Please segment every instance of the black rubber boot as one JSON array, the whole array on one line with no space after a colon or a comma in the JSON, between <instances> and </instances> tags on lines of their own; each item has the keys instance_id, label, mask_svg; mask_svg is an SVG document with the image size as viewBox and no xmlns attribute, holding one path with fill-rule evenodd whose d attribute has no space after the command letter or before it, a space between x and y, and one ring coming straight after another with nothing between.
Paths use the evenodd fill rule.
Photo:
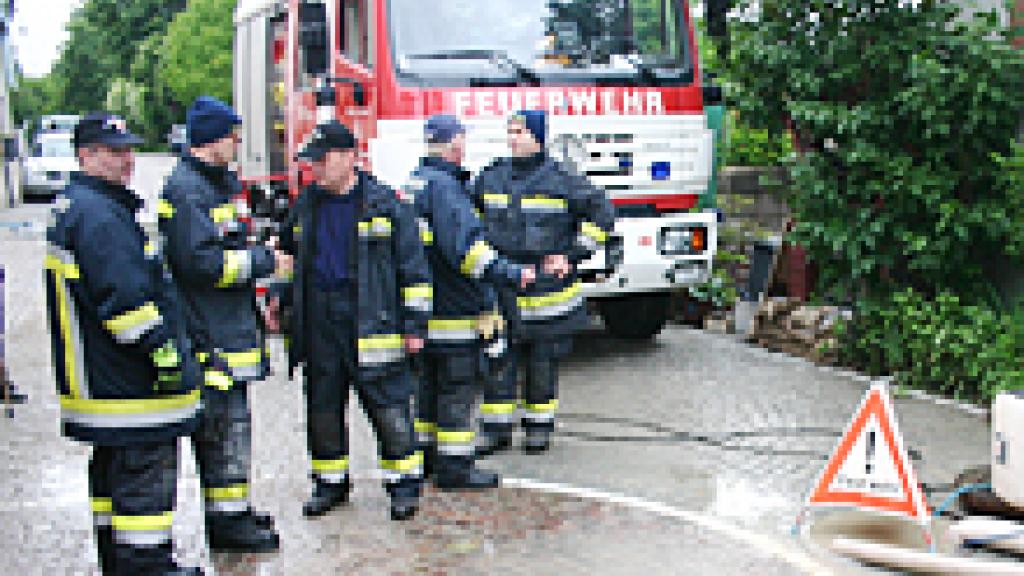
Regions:
<instances>
[{"instance_id":1,"label":"black rubber boot","mask_svg":"<svg viewBox=\"0 0 1024 576\"><path fill-rule=\"evenodd\" d=\"M513 425L487 425L482 427L479 436L480 441L475 450L475 454L479 457L484 457L509 448L512 443L513 429Z\"/></svg>"},{"instance_id":2,"label":"black rubber boot","mask_svg":"<svg viewBox=\"0 0 1024 576\"><path fill-rule=\"evenodd\" d=\"M437 473L434 479L435 486L442 490L482 490L497 487L500 483L500 476L493 471L477 468L472 460L464 457L453 457L449 456L439 459ZM463 458L458 462L453 462L454 458Z\"/></svg>"},{"instance_id":3,"label":"black rubber boot","mask_svg":"<svg viewBox=\"0 0 1024 576\"><path fill-rule=\"evenodd\" d=\"M307 517L318 517L323 515L339 506L348 503L351 486L349 482L345 482L337 484L333 484L321 482L316 482L312 495L303 505L303 515Z\"/></svg>"},{"instance_id":4,"label":"black rubber boot","mask_svg":"<svg viewBox=\"0 0 1024 576\"><path fill-rule=\"evenodd\" d=\"M525 453L534 454L541 453L548 450L550 446L550 430L546 428L534 427L526 427L525 434L522 445L522 449Z\"/></svg>"},{"instance_id":5,"label":"black rubber boot","mask_svg":"<svg viewBox=\"0 0 1024 576\"><path fill-rule=\"evenodd\" d=\"M391 498L390 511L390 516L393 521L403 521L408 520L414 517L418 509L418 498L413 496L395 496Z\"/></svg>"},{"instance_id":6,"label":"black rubber boot","mask_svg":"<svg viewBox=\"0 0 1024 576\"><path fill-rule=\"evenodd\" d=\"M268 513L256 511L250 508L245 514L250 517L253 522L259 526L271 530L275 530L275 525L273 517Z\"/></svg>"},{"instance_id":7,"label":"black rubber boot","mask_svg":"<svg viewBox=\"0 0 1024 576\"><path fill-rule=\"evenodd\" d=\"M273 528L267 528L265 524L252 515L248 514L231 515L225 514L212 514L206 516L207 538L211 551L226 552L276 552L280 546L279 536Z\"/></svg>"},{"instance_id":8,"label":"black rubber boot","mask_svg":"<svg viewBox=\"0 0 1024 576\"><path fill-rule=\"evenodd\" d=\"M178 567L168 572L166 572L164 576L203 576L204 573L201 568L195 567L190 567L186 568L182 567Z\"/></svg>"}]
</instances>

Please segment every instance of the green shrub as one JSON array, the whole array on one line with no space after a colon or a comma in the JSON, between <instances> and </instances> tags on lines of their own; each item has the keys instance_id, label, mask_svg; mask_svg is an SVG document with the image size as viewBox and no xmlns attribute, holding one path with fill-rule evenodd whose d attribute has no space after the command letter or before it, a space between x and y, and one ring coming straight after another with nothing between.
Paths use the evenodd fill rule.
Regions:
<instances>
[{"instance_id":1,"label":"green shrub","mask_svg":"<svg viewBox=\"0 0 1024 576\"><path fill-rule=\"evenodd\" d=\"M845 363L873 374L895 374L899 383L963 399L987 401L1001 390L1024 389L1024 309L1017 307L1001 309L984 304L971 304L950 293L942 293L931 299L911 289L906 289L882 301L866 301L858 305L854 319L840 327L840 358Z\"/></svg>"},{"instance_id":2,"label":"green shrub","mask_svg":"<svg viewBox=\"0 0 1024 576\"><path fill-rule=\"evenodd\" d=\"M793 151L791 140L787 134L772 134L769 130L752 127L741 120L738 114L728 114L723 164L727 166L778 166L791 156Z\"/></svg>"}]
</instances>

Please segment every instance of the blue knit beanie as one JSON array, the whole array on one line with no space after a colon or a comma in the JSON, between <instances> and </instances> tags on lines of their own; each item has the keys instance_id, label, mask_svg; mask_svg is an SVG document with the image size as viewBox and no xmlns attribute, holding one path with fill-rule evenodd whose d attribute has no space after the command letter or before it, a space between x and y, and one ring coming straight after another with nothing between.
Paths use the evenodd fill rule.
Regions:
<instances>
[{"instance_id":1,"label":"blue knit beanie","mask_svg":"<svg viewBox=\"0 0 1024 576\"><path fill-rule=\"evenodd\" d=\"M537 142L542 145L546 144L547 121L547 115L545 111L539 110L522 110L515 113L509 120L520 122L524 124L527 130L531 132Z\"/></svg>"},{"instance_id":2,"label":"blue knit beanie","mask_svg":"<svg viewBox=\"0 0 1024 576\"><path fill-rule=\"evenodd\" d=\"M213 97L207 96L199 96L187 111L186 126L189 143L193 146L202 146L219 140L229 135L242 120L231 106Z\"/></svg>"}]
</instances>

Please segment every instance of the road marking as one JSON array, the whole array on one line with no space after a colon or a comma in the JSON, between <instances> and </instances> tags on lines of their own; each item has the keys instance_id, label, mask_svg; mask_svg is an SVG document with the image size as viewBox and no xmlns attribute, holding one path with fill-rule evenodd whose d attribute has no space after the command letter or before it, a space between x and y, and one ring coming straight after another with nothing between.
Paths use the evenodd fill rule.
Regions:
<instances>
[{"instance_id":1,"label":"road marking","mask_svg":"<svg viewBox=\"0 0 1024 576\"><path fill-rule=\"evenodd\" d=\"M647 499L566 484L545 482L528 479L506 477L501 481L504 487L515 488L602 501L651 513L664 517L677 519L718 533L754 548L761 552L784 561L806 574L823 575L833 574L834 570L825 567L806 554L796 550L770 537L754 532L702 513L683 509Z\"/></svg>"}]
</instances>

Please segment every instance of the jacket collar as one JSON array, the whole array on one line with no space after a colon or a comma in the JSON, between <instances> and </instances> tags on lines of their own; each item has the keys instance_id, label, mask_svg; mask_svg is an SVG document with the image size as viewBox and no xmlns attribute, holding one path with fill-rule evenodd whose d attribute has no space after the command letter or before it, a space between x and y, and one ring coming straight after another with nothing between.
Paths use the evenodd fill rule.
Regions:
<instances>
[{"instance_id":1,"label":"jacket collar","mask_svg":"<svg viewBox=\"0 0 1024 576\"><path fill-rule=\"evenodd\" d=\"M103 179L80 172L74 172L71 177L72 183L85 187L104 195L121 205L133 213L137 212L142 206L142 201L136 194L126 187Z\"/></svg>"},{"instance_id":2,"label":"jacket collar","mask_svg":"<svg viewBox=\"0 0 1024 576\"><path fill-rule=\"evenodd\" d=\"M454 178L465 185L470 179L470 173L461 166L438 157L428 156L421 159L421 167L431 168L442 172Z\"/></svg>"},{"instance_id":3,"label":"jacket collar","mask_svg":"<svg viewBox=\"0 0 1024 576\"><path fill-rule=\"evenodd\" d=\"M186 151L182 153L182 160L197 173L216 187L218 192L233 195L236 191L236 179L234 173L226 166L216 166L205 162Z\"/></svg>"}]
</instances>

